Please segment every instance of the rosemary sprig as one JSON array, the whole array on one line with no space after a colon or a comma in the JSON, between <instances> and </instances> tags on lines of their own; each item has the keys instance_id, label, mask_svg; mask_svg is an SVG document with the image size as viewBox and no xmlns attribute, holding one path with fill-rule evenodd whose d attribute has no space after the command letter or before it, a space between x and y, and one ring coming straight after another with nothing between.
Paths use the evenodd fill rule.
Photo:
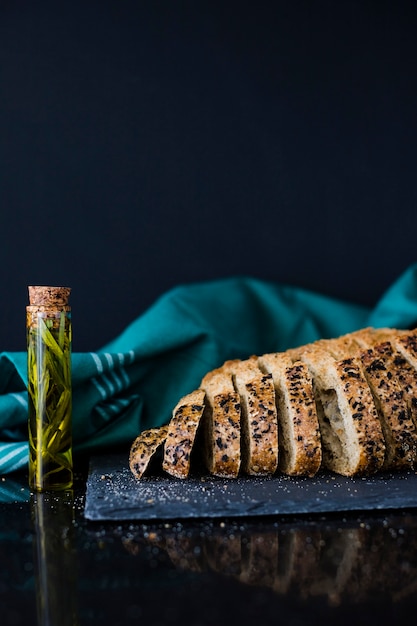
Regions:
<instances>
[{"instance_id":1,"label":"rosemary sprig","mask_svg":"<svg viewBox=\"0 0 417 626\"><path fill-rule=\"evenodd\" d=\"M72 480L72 446L71 423L72 402L71 381L71 322L65 311L61 311L58 317L43 319L42 314L37 314L36 323L28 328L28 378L29 412L30 481L38 487L48 488L59 482Z\"/></svg>"}]
</instances>

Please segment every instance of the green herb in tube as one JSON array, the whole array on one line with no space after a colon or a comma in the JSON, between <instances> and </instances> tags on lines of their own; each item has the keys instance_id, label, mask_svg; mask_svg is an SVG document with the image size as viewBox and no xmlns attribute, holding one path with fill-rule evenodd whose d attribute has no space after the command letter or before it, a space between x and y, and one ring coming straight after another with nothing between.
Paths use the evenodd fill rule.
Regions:
<instances>
[{"instance_id":1,"label":"green herb in tube","mask_svg":"<svg viewBox=\"0 0 417 626\"><path fill-rule=\"evenodd\" d=\"M34 491L49 491L69 489L73 484L72 445L72 395L71 372L71 344L72 340L71 309L68 303L71 288L63 287L29 286L29 299L30 305L26 307L27 329L28 398L29 464L29 487Z\"/></svg>"}]
</instances>

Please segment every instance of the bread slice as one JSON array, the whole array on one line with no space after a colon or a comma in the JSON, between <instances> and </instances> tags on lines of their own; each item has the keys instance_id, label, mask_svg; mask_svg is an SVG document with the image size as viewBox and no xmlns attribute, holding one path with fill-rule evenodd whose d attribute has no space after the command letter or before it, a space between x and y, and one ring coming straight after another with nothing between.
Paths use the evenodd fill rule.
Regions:
<instances>
[{"instance_id":1,"label":"bread slice","mask_svg":"<svg viewBox=\"0 0 417 626\"><path fill-rule=\"evenodd\" d=\"M131 446L129 456L129 466L132 473L137 479L141 479L143 475L144 475L156 453L161 449L166 439L168 431L168 426L164 424L164 426L147 429L141 432L138 437L136 437Z\"/></svg>"},{"instance_id":2,"label":"bread slice","mask_svg":"<svg viewBox=\"0 0 417 626\"><path fill-rule=\"evenodd\" d=\"M207 373L203 378L200 385L206 395L206 404L203 418L204 450L205 464L210 474L221 477L230 478L237 477L239 473L241 464L241 453L240 449L241 429L240 423L241 417L241 411L240 396L235 390L231 374L226 372L220 367Z\"/></svg>"},{"instance_id":3,"label":"bread slice","mask_svg":"<svg viewBox=\"0 0 417 626\"><path fill-rule=\"evenodd\" d=\"M388 469L398 469L412 467L416 460L417 446L417 432L408 408L407 400L403 389L393 374L393 353L391 343L386 341L364 351L361 356L367 379L371 387L379 413L386 442L386 457L383 466Z\"/></svg>"},{"instance_id":4,"label":"bread slice","mask_svg":"<svg viewBox=\"0 0 417 626\"><path fill-rule=\"evenodd\" d=\"M169 423L164 449L164 454L162 464L163 469L172 476L183 479L189 475L191 462L191 455L204 410L205 391L201 389L197 389L181 398L174 408L171 419Z\"/></svg>"},{"instance_id":5,"label":"bread slice","mask_svg":"<svg viewBox=\"0 0 417 626\"><path fill-rule=\"evenodd\" d=\"M409 361L393 346L393 350L392 369L404 394L404 396L408 406L409 414L415 427L417 428L417 369L413 367Z\"/></svg>"},{"instance_id":6,"label":"bread slice","mask_svg":"<svg viewBox=\"0 0 417 626\"><path fill-rule=\"evenodd\" d=\"M261 355L258 360L261 369L271 374L275 388L278 418L279 464L279 470L287 475L298 476L314 476L320 468L322 459L320 431L316 407L312 379L307 365L299 360L294 362L288 354L282 352Z\"/></svg>"},{"instance_id":7,"label":"bread slice","mask_svg":"<svg viewBox=\"0 0 417 626\"><path fill-rule=\"evenodd\" d=\"M322 442L322 465L327 469L343 475L350 476L376 472L382 467L385 453L385 442L371 391L364 375L361 361L358 357L336 358L330 350L326 341L317 342L288 351L294 360L300 359L307 364L312 375Z\"/></svg>"},{"instance_id":8,"label":"bread slice","mask_svg":"<svg viewBox=\"0 0 417 626\"><path fill-rule=\"evenodd\" d=\"M235 388L240 397L241 409L241 470L248 475L266 475L275 473L278 466L278 435L277 412L275 400L275 389L271 374L262 372L258 364L258 360L255 356L245 360L227 360L222 367L223 371L231 374Z\"/></svg>"},{"instance_id":9,"label":"bread slice","mask_svg":"<svg viewBox=\"0 0 417 626\"><path fill-rule=\"evenodd\" d=\"M413 367L417 369L417 329L407 331L403 331L400 333L395 334L392 340L394 342L395 346Z\"/></svg>"},{"instance_id":10,"label":"bread slice","mask_svg":"<svg viewBox=\"0 0 417 626\"><path fill-rule=\"evenodd\" d=\"M391 339L391 343L395 351L394 360L395 365L398 371L398 379L402 387L407 398L410 414L416 427L417 427L417 330L403 332L394 334Z\"/></svg>"},{"instance_id":11,"label":"bread slice","mask_svg":"<svg viewBox=\"0 0 417 626\"><path fill-rule=\"evenodd\" d=\"M396 379L400 388L404 395L404 399L407 404L408 410L408 416L406 422L401 424L404 428L408 428L409 419L413 422L415 430L417 427L417 331L388 329L386 336L391 344L390 359L387 368L392 372ZM417 462L417 453L414 462L414 466Z\"/></svg>"},{"instance_id":12,"label":"bread slice","mask_svg":"<svg viewBox=\"0 0 417 626\"><path fill-rule=\"evenodd\" d=\"M331 342L333 346L340 346L345 352L349 349L350 353L359 355L363 366L365 375L373 395L385 440L386 450L383 469L402 469L411 467L416 463L417 447L417 431L415 421L415 415L416 411L413 405L417 408L417 372L405 360L393 345L398 337L404 332L386 328L379 329L365 328ZM346 341L352 342L347 348Z\"/></svg>"}]
</instances>

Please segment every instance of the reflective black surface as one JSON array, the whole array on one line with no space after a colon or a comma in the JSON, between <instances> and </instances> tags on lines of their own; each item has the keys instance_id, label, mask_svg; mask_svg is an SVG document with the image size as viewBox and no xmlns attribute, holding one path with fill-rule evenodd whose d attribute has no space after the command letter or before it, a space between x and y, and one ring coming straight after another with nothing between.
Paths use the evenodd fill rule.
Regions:
<instances>
[{"instance_id":1,"label":"reflective black surface","mask_svg":"<svg viewBox=\"0 0 417 626\"><path fill-rule=\"evenodd\" d=\"M83 517L85 477L80 473L73 492L38 495L28 494L25 476L1 479L1 494L13 502L0 504L0 556L1 560L0 595L1 623L9 625L33 624L58 626L100 624L110 625L139 624L154 626L177 624L200 626L231 624L339 624L398 623L417 610L417 510L368 513L361 515L340 515L203 520L181 522L174 520L161 523L102 523L88 521Z\"/></svg>"}]
</instances>

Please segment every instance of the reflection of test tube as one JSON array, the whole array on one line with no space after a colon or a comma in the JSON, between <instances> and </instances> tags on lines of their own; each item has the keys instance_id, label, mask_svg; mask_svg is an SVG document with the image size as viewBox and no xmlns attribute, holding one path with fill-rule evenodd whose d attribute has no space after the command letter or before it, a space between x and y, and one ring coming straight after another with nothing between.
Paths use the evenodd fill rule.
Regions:
<instances>
[{"instance_id":1,"label":"reflection of test tube","mask_svg":"<svg viewBox=\"0 0 417 626\"><path fill-rule=\"evenodd\" d=\"M76 607L76 580L75 553L73 543L73 491L67 491L50 494L40 493L31 494L31 510L35 533L34 538L36 586L36 591L39 626L76 626L78 622Z\"/></svg>"}]
</instances>

